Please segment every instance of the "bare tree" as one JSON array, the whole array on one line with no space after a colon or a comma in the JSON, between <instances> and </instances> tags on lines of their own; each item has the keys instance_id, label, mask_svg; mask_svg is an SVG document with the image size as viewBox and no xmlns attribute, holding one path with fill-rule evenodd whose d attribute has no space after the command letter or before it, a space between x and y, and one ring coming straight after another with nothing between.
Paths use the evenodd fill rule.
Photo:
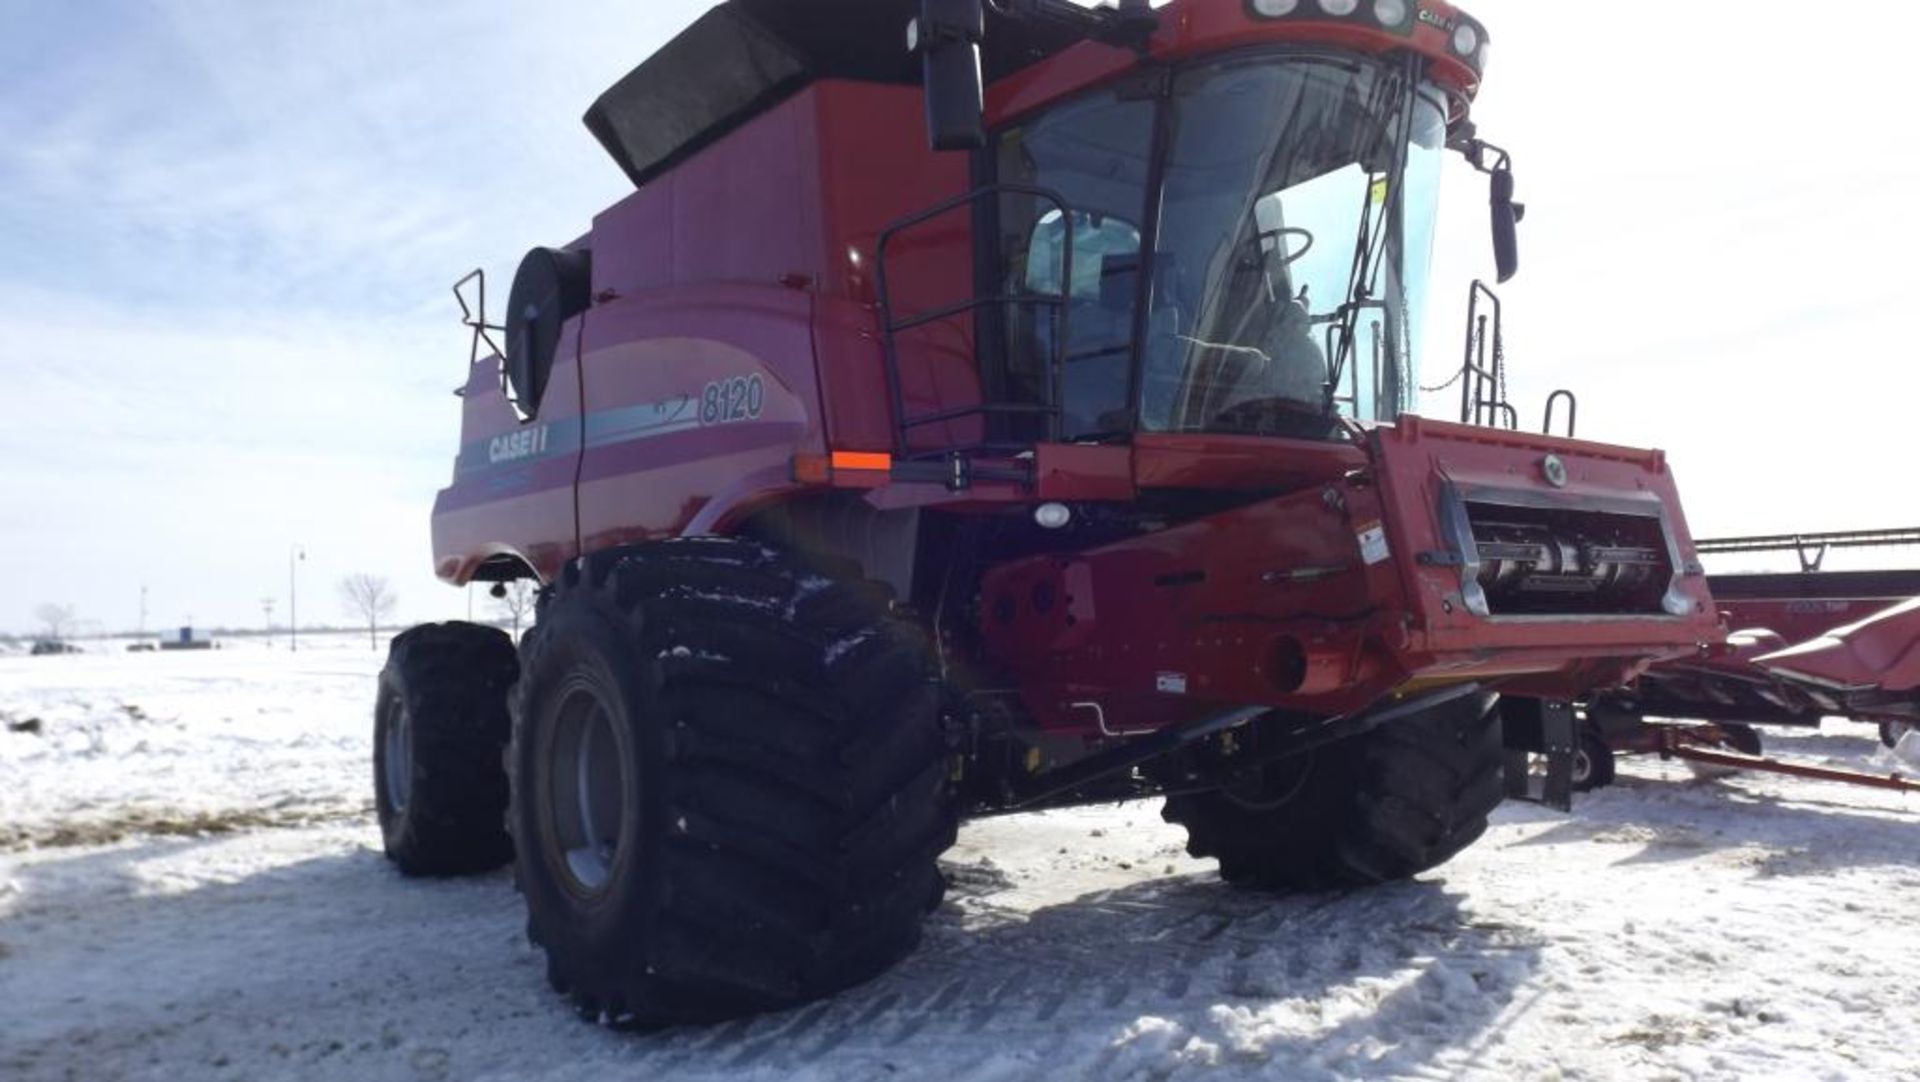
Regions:
<instances>
[{"instance_id":1,"label":"bare tree","mask_svg":"<svg viewBox=\"0 0 1920 1082\"><path fill-rule=\"evenodd\" d=\"M534 609L540 588L537 582L525 578L497 585L494 604L500 613L509 619L513 636L518 639L522 622Z\"/></svg>"},{"instance_id":2,"label":"bare tree","mask_svg":"<svg viewBox=\"0 0 1920 1082\"><path fill-rule=\"evenodd\" d=\"M56 641L65 639L72 631L76 623L77 615L73 606L53 603L45 603L37 607L34 614L36 618L45 628L47 638Z\"/></svg>"},{"instance_id":3,"label":"bare tree","mask_svg":"<svg viewBox=\"0 0 1920 1082\"><path fill-rule=\"evenodd\" d=\"M340 580L339 589L342 603L351 614L366 621L369 628L370 649L378 650L377 632L380 621L390 616L397 604L397 596L385 578L365 573L357 573Z\"/></svg>"}]
</instances>

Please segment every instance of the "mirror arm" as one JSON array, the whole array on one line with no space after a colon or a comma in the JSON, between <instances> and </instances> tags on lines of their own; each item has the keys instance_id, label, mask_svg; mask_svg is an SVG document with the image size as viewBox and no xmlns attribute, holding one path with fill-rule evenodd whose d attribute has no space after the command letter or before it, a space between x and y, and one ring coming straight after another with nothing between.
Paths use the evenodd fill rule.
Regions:
<instances>
[{"instance_id":1,"label":"mirror arm","mask_svg":"<svg viewBox=\"0 0 1920 1082\"><path fill-rule=\"evenodd\" d=\"M1448 142L1449 148L1461 153L1475 169L1489 177L1491 226L1497 267L1497 282L1504 283L1514 277L1518 269L1518 246L1515 226L1525 217L1525 207L1514 200L1515 186L1511 155L1505 150L1479 139L1470 123L1463 123Z\"/></svg>"},{"instance_id":2,"label":"mirror arm","mask_svg":"<svg viewBox=\"0 0 1920 1082\"><path fill-rule=\"evenodd\" d=\"M1461 154L1477 171L1489 175L1512 172L1512 157L1508 151L1478 138L1470 122L1462 124L1448 144L1449 148Z\"/></svg>"}]
</instances>

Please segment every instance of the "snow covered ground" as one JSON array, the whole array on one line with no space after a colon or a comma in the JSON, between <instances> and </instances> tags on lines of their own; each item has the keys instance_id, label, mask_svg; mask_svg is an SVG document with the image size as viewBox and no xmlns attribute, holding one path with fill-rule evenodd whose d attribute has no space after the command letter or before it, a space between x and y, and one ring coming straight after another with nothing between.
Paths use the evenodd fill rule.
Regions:
<instances>
[{"instance_id":1,"label":"snow covered ground","mask_svg":"<svg viewBox=\"0 0 1920 1082\"><path fill-rule=\"evenodd\" d=\"M1627 761L1620 786L1586 800L1572 818L1514 806L1479 847L1420 882L1350 895L1267 899L1227 890L1149 805L1032 815L972 824L948 860L954 888L919 953L892 974L826 1004L713 1029L643 1036L584 1026L548 991L506 875L449 883L402 882L381 860L367 797L369 703L379 656L347 637L288 653L253 645L210 654L0 658L0 947L0 1079L775 1079L1916 1078L1920 1073L1920 799L1772 776L1698 780L1680 765ZM1816 762L1885 767L1868 730L1834 727L1819 735L1773 737L1780 754Z\"/></svg>"}]
</instances>

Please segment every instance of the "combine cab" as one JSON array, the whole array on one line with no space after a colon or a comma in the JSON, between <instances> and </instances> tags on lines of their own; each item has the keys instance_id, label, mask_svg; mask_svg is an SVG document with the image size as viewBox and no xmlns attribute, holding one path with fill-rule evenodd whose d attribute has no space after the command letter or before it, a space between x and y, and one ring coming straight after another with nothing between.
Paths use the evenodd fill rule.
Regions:
<instances>
[{"instance_id":1,"label":"combine cab","mask_svg":"<svg viewBox=\"0 0 1920 1082\"><path fill-rule=\"evenodd\" d=\"M516 653L498 633L459 624L417 629L396 642L377 711L379 805L390 856L412 873L474 871L512 858L553 983L591 1016L648 1025L705 1021L795 1004L871 977L910 951L943 886L935 862L964 817L1156 795L1231 884L1266 890L1343 888L1404 878L1442 864L1482 834L1516 752L1553 750L1557 796L1571 768L1571 699L1716 644L1723 636L1662 454L1413 416L1441 160L1452 149L1491 175L1494 246L1503 281L1515 268L1513 180L1505 154L1476 138L1468 115L1487 51L1483 26L1438 0L1186 0L1091 10L1053 0L735 0L722 4L594 103L586 123L637 187L572 245L528 254L498 329L477 305L460 456L432 517L436 566L449 583L538 581L539 619Z\"/></svg>"}]
</instances>

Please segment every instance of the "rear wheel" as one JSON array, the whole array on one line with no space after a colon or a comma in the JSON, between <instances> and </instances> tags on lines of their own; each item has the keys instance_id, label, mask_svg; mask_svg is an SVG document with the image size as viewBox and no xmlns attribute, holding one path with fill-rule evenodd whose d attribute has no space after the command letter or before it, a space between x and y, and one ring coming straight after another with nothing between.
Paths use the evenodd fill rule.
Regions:
<instances>
[{"instance_id":1,"label":"rear wheel","mask_svg":"<svg viewBox=\"0 0 1920 1082\"><path fill-rule=\"evenodd\" d=\"M374 780L377 813L386 854L408 876L458 875L492 870L511 860L512 847L503 822L509 796L502 756L509 734L508 694L518 675L518 661L510 638L496 629L461 623L416 626L394 639L381 677L375 713Z\"/></svg>"},{"instance_id":2,"label":"rear wheel","mask_svg":"<svg viewBox=\"0 0 1920 1082\"><path fill-rule=\"evenodd\" d=\"M1502 732L1491 696L1471 696L1270 768L1220 790L1168 798L1162 818L1187 827L1191 855L1218 858L1223 879L1238 886L1264 890L1325 890L1371 885L1407 878L1445 863L1480 837L1504 795Z\"/></svg>"},{"instance_id":3,"label":"rear wheel","mask_svg":"<svg viewBox=\"0 0 1920 1082\"><path fill-rule=\"evenodd\" d=\"M1908 733L1914 731L1915 727L1913 723L1896 721L1884 721L1879 724L1879 738L1883 745L1890 749L1897 747L1903 737Z\"/></svg>"},{"instance_id":4,"label":"rear wheel","mask_svg":"<svg viewBox=\"0 0 1920 1082\"><path fill-rule=\"evenodd\" d=\"M590 559L569 569L526 641L511 755L518 882L527 899L530 937L547 952L549 979L586 1017L642 1027L707 1022L794 1005L875 977L916 946L922 917L941 897L936 858L954 840L956 821L927 643L915 627L893 616L884 586L828 578L755 543L702 539L645 546Z\"/></svg>"}]
</instances>

